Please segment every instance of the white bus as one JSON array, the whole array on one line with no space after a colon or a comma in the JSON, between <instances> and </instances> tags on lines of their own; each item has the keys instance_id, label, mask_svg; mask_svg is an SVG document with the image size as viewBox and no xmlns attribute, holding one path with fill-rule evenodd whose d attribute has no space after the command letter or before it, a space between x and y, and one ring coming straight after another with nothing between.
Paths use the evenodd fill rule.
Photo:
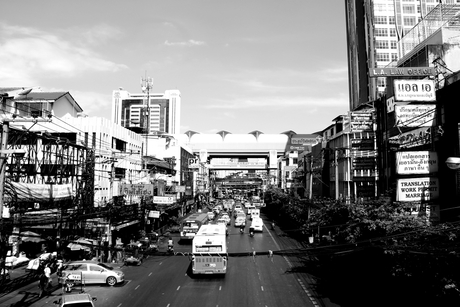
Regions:
<instances>
[{"instance_id":1,"label":"white bus","mask_svg":"<svg viewBox=\"0 0 460 307\"><path fill-rule=\"evenodd\" d=\"M193 274L225 274L227 270L227 262L228 258L227 254L226 233L226 225L218 224L206 224L208 225L203 225L193 239L192 244L192 270Z\"/></svg>"}]
</instances>

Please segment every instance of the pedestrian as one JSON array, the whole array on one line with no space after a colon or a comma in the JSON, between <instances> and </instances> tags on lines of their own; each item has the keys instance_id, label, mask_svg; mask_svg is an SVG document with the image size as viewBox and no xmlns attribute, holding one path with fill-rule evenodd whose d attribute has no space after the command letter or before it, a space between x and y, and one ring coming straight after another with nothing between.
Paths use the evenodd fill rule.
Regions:
<instances>
[{"instance_id":1,"label":"pedestrian","mask_svg":"<svg viewBox=\"0 0 460 307\"><path fill-rule=\"evenodd\" d=\"M51 276L51 270L49 265L48 262L45 266L44 271L45 272L43 272L45 276L48 280L48 286L50 286L52 281Z\"/></svg>"}]
</instances>

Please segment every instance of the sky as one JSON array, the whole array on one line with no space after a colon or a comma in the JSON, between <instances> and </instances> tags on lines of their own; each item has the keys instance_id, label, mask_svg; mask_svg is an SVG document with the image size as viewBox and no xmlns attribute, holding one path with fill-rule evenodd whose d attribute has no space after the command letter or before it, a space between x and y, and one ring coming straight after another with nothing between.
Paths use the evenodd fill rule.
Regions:
<instances>
[{"instance_id":1,"label":"sky","mask_svg":"<svg viewBox=\"0 0 460 307\"><path fill-rule=\"evenodd\" d=\"M267 134L276 134L291 130L299 134L308 134L326 129L338 115L346 114L349 108L345 13L343 0L180 0L92 1L88 0L70 1L55 0L27 1L2 1L2 14L0 21L0 87L40 87L42 91L68 91L88 115L110 118L111 99L113 91L121 87L131 93L141 93L140 77L154 78L152 93L163 93L174 88L181 92L181 133L191 130L201 133L215 133L223 130L236 134L243 134L258 130Z\"/></svg>"}]
</instances>

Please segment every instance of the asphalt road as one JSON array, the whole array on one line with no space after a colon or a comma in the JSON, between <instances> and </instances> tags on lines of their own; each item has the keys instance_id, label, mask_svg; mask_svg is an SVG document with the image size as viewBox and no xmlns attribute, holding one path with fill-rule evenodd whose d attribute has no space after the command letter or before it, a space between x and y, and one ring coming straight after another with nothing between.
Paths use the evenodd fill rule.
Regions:
<instances>
[{"instance_id":1,"label":"asphalt road","mask_svg":"<svg viewBox=\"0 0 460 307\"><path fill-rule=\"evenodd\" d=\"M169 256L164 254L166 247L161 245L160 253L149 257L139 266L122 266L121 270L125 272L126 282L114 287L94 285L87 286L84 290L97 298L95 305L100 307L149 306L163 306L167 307L182 306L196 307L255 306L335 306L318 300L312 290L308 276L291 271L296 260L291 257L276 255L272 257L257 254L260 252L275 251L283 249L300 247L299 243L286 236L278 228L274 231L266 227L262 233L256 233L254 237L249 236L247 226L245 234L240 234L239 228L234 227L232 218L232 224L229 228L228 245L228 253L243 253L244 255L229 258L227 275L221 276L191 276L190 271L190 261L188 256L182 254L191 253L191 242L178 244L178 237L174 237L176 256ZM60 289L55 291L48 297L37 299L38 290L37 285L33 284L12 293L10 299L0 298L0 306L54 306L53 301L57 301L62 294ZM73 291L78 292L79 288Z\"/></svg>"}]
</instances>

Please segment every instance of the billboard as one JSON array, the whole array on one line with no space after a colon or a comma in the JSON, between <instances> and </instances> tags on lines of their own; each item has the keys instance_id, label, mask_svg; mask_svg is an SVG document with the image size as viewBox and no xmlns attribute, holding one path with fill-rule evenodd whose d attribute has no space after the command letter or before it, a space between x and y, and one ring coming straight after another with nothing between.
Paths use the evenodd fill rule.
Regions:
<instances>
[{"instance_id":1,"label":"billboard","mask_svg":"<svg viewBox=\"0 0 460 307\"><path fill-rule=\"evenodd\" d=\"M122 184L121 186L122 192L124 195L131 196L153 196L154 192L154 185L152 184Z\"/></svg>"},{"instance_id":2,"label":"billboard","mask_svg":"<svg viewBox=\"0 0 460 307\"><path fill-rule=\"evenodd\" d=\"M429 174L438 171L438 158L436 152L424 151L413 151L407 152L396 152L396 170L397 174Z\"/></svg>"},{"instance_id":3,"label":"billboard","mask_svg":"<svg viewBox=\"0 0 460 307\"><path fill-rule=\"evenodd\" d=\"M396 125L400 127L424 127L433 126L433 122L435 117L436 111L436 107L434 104L424 105L416 104L418 105L411 104L409 105L396 105L395 107Z\"/></svg>"},{"instance_id":4,"label":"billboard","mask_svg":"<svg viewBox=\"0 0 460 307\"><path fill-rule=\"evenodd\" d=\"M423 177L421 178L415 178L397 179L397 195L396 200L399 201L413 202L418 201L428 201L439 198L439 182L438 178L430 177Z\"/></svg>"},{"instance_id":5,"label":"billboard","mask_svg":"<svg viewBox=\"0 0 460 307\"><path fill-rule=\"evenodd\" d=\"M350 124L350 132L356 132L373 131L373 114L369 112L349 112Z\"/></svg>"},{"instance_id":6,"label":"billboard","mask_svg":"<svg viewBox=\"0 0 460 307\"><path fill-rule=\"evenodd\" d=\"M434 80L402 79L394 80L394 92L396 101L436 101L435 93L435 89Z\"/></svg>"},{"instance_id":7,"label":"billboard","mask_svg":"<svg viewBox=\"0 0 460 307\"><path fill-rule=\"evenodd\" d=\"M393 150L397 150L406 148L410 148L423 145L431 144L432 140L431 135L431 127L422 127L410 131L402 133L399 135L394 136L389 139L390 148Z\"/></svg>"}]
</instances>

